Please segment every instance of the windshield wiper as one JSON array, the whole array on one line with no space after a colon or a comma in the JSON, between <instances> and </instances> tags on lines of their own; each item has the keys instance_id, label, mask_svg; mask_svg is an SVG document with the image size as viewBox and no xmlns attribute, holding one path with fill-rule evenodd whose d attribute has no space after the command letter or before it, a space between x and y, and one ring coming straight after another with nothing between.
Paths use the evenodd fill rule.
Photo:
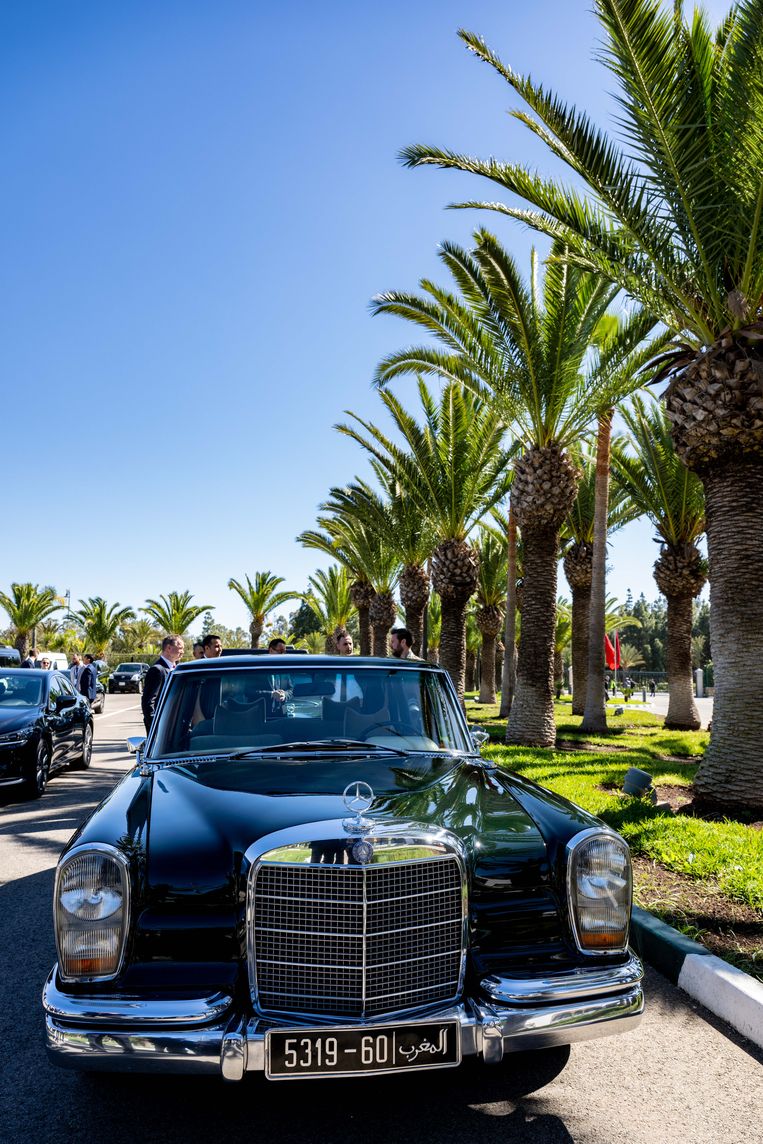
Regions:
<instances>
[{"instance_id":1,"label":"windshield wiper","mask_svg":"<svg viewBox=\"0 0 763 1144\"><path fill-rule=\"evenodd\" d=\"M257 748L250 748L232 753L225 757L234 760L256 757L263 754L273 754L299 752L299 751L344 750L355 753L363 753L382 752L405 758L409 752L385 745L345 738L330 738L321 740L301 741L279 744L270 744Z\"/></svg>"}]
</instances>

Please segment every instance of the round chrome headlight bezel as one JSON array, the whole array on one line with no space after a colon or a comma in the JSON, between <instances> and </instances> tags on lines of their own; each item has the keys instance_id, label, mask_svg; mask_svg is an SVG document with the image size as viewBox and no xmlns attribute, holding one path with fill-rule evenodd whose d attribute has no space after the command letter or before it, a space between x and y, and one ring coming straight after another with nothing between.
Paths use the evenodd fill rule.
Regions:
<instances>
[{"instance_id":1,"label":"round chrome headlight bezel","mask_svg":"<svg viewBox=\"0 0 763 1144\"><path fill-rule=\"evenodd\" d=\"M603 826L585 829L571 838L566 847L566 872L568 909L572 936L578 951L586 957L603 957L620 956L627 951L632 903L632 870L629 847L623 838L614 831ZM618 900L614 908L622 916L622 925L617 929L608 928L599 921L599 944L591 940L596 928L582 915L580 881L582 877L588 892L581 895L589 901L587 909L593 911L593 903L617 896ZM583 865L596 845L602 843L609 846L615 859L609 872L585 872ZM613 945L601 940L606 932L623 935Z\"/></svg>"},{"instance_id":2,"label":"round chrome headlight bezel","mask_svg":"<svg viewBox=\"0 0 763 1144\"><path fill-rule=\"evenodd\" d=\"M59 974L64 982L94 982L114 980L123 968L131 910L130 875L128 858L115 847L104 843L91 843L75 847L66 853L56 869L53 910ZM83 893L78 900L76 888L66 884L66 878L72 866L89 856L99 859L110 866L108 879L104 878L101 896ZM72 948L78 941L80 950L107 948L110 954L106 971L72 972ZM92 955L84 959L93 962L98 959ZM66 905L62 899L65 894L68 898ZM105 960L102 952L100 960Z\"/></svg>"}]
</instances>

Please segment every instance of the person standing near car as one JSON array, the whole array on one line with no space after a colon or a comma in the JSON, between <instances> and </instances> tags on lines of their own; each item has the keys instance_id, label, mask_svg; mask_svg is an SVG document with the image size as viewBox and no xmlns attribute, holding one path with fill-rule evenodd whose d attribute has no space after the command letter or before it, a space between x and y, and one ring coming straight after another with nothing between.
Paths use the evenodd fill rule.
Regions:
<instances>
[{"instance_id":1,"label":"person standing near car","mask_svg":"<svg viewBox=\"0 0 763 1144\"><path fill-rule=\"evenodd\" d=\"M72 656L72 660L68 670L68 674L75 691L79 691L79 679L83 669L82 658L76 651Z\"/></svg>"},{"instance_id":2,"label":"person standing near car","mask_svg":"<svg viewBox=\"0 0 763 1144\"><path fill-rule=\"evenodd\" d=\"M166 679L182 657L184 650L184 642L180 636L166 636L162 642L161 654L146 674L141 704L145 727L147 734L150 729L157 703Z\"/></svg>"},{"instance_id":3,"label":"person standing near car","mask_svg":"<svg viewBox=\"0 0 763 1144\"><path fill-rule=\"evenodd\" d=\"M26 658L22 661L20 666L23 668L33 669L37 667L37 648L31 648Z\"/></svg>"},{"instance_id":4,"label":"person standing near car","mask_svg":"<svg viewBox=\"0 0 763 1144\"><path fill-rule=\"evenodd\" d=\"M203 658L208 659L221 657L222 653L222 642L219 636L211 633L204 637L202 645L203 649Z\"/></svg>"},{"instance_id":5,"label":"person standing near car","mask_svg":"<svg viewBox=\"0 0 763 1144\"><path fill-rule=\"evenodd\" d=\"M94 657L90 654L85 654L83 658L84 662L79 676L78 685L79 690L89 701L91 705L95 700L97 692L97 673L94 664Z\"/></svg>"},{"instance_id":6,"label":"person standing near car","mask_svg":"<svg viewBox=\"0 0 763 1144\"><path fill-rule=\"evenodd\" d=\"M407 659L420 661L420 657L415 654L412 649L412 642L413 638L410 630L404 627L392 628L390 639L390 646L393 657L403 659Z\"/></svg>"}]
</instances>

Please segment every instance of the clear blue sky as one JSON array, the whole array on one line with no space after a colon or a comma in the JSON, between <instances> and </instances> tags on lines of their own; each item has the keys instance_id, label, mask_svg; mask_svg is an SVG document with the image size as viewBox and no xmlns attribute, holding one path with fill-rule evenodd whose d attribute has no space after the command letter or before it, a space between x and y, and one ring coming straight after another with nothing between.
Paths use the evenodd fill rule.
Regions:
<instances>
[{"instance_id":1,"label":"clear blue sky","mask_svg":"<svg viewBox=\"0 0 763 1144\"><path fill-rule=\"evenodd\" d=\"M378 420L378 401L369 383L377 359L412 339L404 322L368 316L368 300L380 289L413 287L422 275L439 273L436 246L445 237L465 242L478 222L486 222L525 261L532 236L497 217L442 210L449 201L489 189L460 175L402 169L395 156L405 143L423 141L549 165L543 153L505 112L517 103L506 85L468 54L455 33L461 23L479 32L515 67L542 79L605 123L612 111L610 76L591 60L598 31L586 0L459 0L390 1L384 5L137 0L124 4L27 0L4 7L0 62L2 182L3 186L0 362L4 487L0 508L0 586L26 579L139 607L147 597L188 588L229 626L245 623L244 609L226 586L227 578L268 568L300 590L321 558L293 542L329 489L365 471L360 450L331 430L346 408ZM634 525L612 546L610 591L657 596L650 569L656 554L647 525ZM728 5L715 0L707 6L716 19Z\"/></svg>"}]
</instances>

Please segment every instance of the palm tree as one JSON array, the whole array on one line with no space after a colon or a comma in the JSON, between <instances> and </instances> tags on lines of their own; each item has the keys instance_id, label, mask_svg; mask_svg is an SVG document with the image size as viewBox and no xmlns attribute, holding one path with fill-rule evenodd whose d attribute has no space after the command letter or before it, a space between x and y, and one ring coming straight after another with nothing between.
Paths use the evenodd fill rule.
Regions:
<instances>
[{"instance_id":1,"label":"palm tree","mask_svg":"<svg viewBox=\"0 0 763 1144\"><path fill-rule=\"evenodd\" d=\"M97 658L101 658L105 655L109 645L123 624L135 618L135 612L129 607L120 607L119 603L109 606L101 596L84 600L80 599L80 609L72 613L84 630L87 643Z\"/></svg>"},{"instance_id":2,"label":"palm tree","mask_svg":"<svg viewBox=\"0 0 763 1144\"><path fill-rule=\"evenodd\" d=\"M65 650L63 642L63 633L60 624L57 619L48 619L37 625L36 638L41 647L50 650Z\"/></svg>"},{"instance_id":3,"label":"palm tree","mask_svg":"<svg viewBox=\"0 0 763 1144\"><path fill-rule=\"evenodd\" d=\"M637 649L626 642L621 642L620 649L620 663L623 670L628 671L643 665L645 661ZM681 728L685 730L690 728ZM692 729L699 729L697 727Z\"/></svg>"},{"instance_id":4,"label":"palm tree","mask_svg":"<svg viewBox=\"0 0 763 1144\"><path fill-rule=\"evenodd\" d=\"M10 594L0 592L0 604L7 613L16 634L15 645L22 659L26 658L29 644L29 637L34 628L52 614L60 609L61 605L55 593L55 589L49 586L41 589L38 584L26 583L12 583Z\"/></svg>"},{"instance_id":5,"label":"palm tree","mask_svg":"<svg viewBox=\"0 0 763 1144\"><path fill-rule=\"evenodd\" d=\"M564 659L565 650L571 644L573 629L573 621L571 605L567 599L560 597L557 601L556 619L554 643L554 686L556 698L560 698L563 685Z\"/></svg>"},{"instance_id":6,"label":"palm tree","mask_svg":"<svg viewBox=\"0 0 763 1144\"><path fill-rule=\"evenodd\" d=\"M429 598L430 579L426 566L434 548L435 541L428 517L422 514L420 503L409 494L397 479L373 459L371 465L382 491L381 496L362 481L351 487L353 494L352 509L383 542L384 547L402 567L397 580L398 589L408 628L411 632L413 651L418 654L421 642L424 612Z\"/></svg>"},{"instance_id":7,"label":"palm tree","mask_svg":"<svg viewBox=\"0 0 763 1144\"><path fill-rule=\"evenodd\" d=\"M369 556L370 537L361 529L345 529L340 537L334 529L335 520L324 517L321 522L323 530L306 530L297 537L298 542L308 547L321 551L340 562L351 574L350 595L352 604L358 613L360 655L370 655L372 651L372 633L370 617L370 609L375 596L375 590L369 578L367 567Z\"/></svg>"},{"instance_id":8,"label":"palm tree","mask_svg":"<svg viewBox=\"0 0 763 1144\"><path fill-rule=\"evenodd\" d=\"M507 540L507 587L505 607L504 652L501 679L501 699L499 715L507 720L507 729L516 683L517 590L518 570L518 533L515 513L510 502L508 516L505 523L505 529Z\"/></svg>"},{"instance_id":9,"label":"palm tree","mask_svg":"<svg viewBox=\"0 0 763 1144\"><path fill-rule=\"evenodd\" d=\"M465 618L467 606L478 580L478 554L467 539L473 526L504 496L507 485L507 452L500 446L505 426L491 406L453 381L444 386L438 403L421 378L418 387L424 418L421 426L389 391L381 392L381 398L408 450L404 451L376 427L353 414L349 414L365 434L350 424L336 427L362 445L430 521L436 542L432 557L432 583L443 604L440 660L453 679L459 698L463 699L465 662Z\"/></svg>"},{"instance_id":10,"label":"palm tree","mask_svg":"<svg viewBox=\"0 0 763 1144\"><path fill-rule=\"evenodd\" d=\"M666 396L674 442L682 460L699 475L704 487L711 590L711 642L716 682L712 739L695 779L697 794L729 809L763 807L763 772L759 765L763 709L749 706L748 696L763 691L763 657L739 656L739 646L763 647L763 398L760 393L763 284L763 121L763 2L740 0L714 33L701 8L686 22L679 3L667 13L660 0L594 0L604 35L603 60L617 80L622 147L548 90L509 69L475 34L460 32L468 47L503 76L531 110L515 113L575 175L576 186L559 185L517 164L478 160L427 146L405 151L408 164L430 163L483 175L525 200L531 207L469 203L493 208L567 243L577 264L599 271L662 320L678 341L675 353L661 362L666 376L672 377ZM590 196L583 200L577 188L582 181Z\"/></svg>"},{"instance_id":11,"label":"palm tree","mask_svg":"<svg viewBox=\"0 0 763 1144\"><path fill-rule=\"evenodd\" d=\"M477 657L480 651L481 639L481 633L477 621L476 613L473 608L469 608L466 615L465 640L465 691L473 691L476 687L476 679Z\"/></svg>"},{"instance_id":12,"label":"palm tree","mask_svg":"<svg viewBox=\"0 0 763 1144\"><path fill-rule=\"evenodd\" d=\"M440 663L440 649L442 625L442 610L440 597L435 593L430 598L427 610L428 661L436 664Z\"/></svg>"},{"instance_id":13,"label":"palm tree","mask_svg":"<svg viewBox=\"0 0 763 1144\"><path fill-rule=\"evenodd\" d=\"M632 353L655 323L637 309L596 353L591 352L598 328L617 292L599 276L565 263L565 246L555 243L540 285L537 258L533 252L529 282L525 284L513 259L490 233L478 230L471 254L452 244L444 244L440 256L461 291L455 295L424 279L421 294L385 293L374 300L375 312L400 315L431 332L442 346L408 348L383 360L376 376L381 385L404 373L429 373L456 380L478 395L488 396L497 416L512 429L523 451L513 465L512 504L523 539L527 590L517 670L517 686L506 736L509 742L551 747L556 737L553 702L553 652L559 532L575 498L579 473L567 451L602 409L639 385L628 366Z\"/></svg>"},{"instance_id":14,"label":"palm tree","mask_svg":"<svg viewBox=\"0 0 763 1144\"><path fill-rule=\"evenodd\" d=\"M156 650L161 640L161 632L150 620L138 619L122 625L122 641L127 652L147 652Z\"/></svg>"},{"instance_id":15,"label":"palm tree","mask_svg":"<svg viewBox=\"0 0 763 1144\"><path fill-rule=\"evenodd\" d=\"M481 637L480 680L479 703L493 705L496 701L496 643L502 627L506 593L507 571L507 545L505 535L490 527L482 526L480 530L478 543L480 567L476 596L477 608L475 622Z\"/></svg>"},{"instance_id":16,"label":"palm tree","mask_svg":"<svg viewBox=\"0 0 763 1144\"><path fill-rule=\"evenodd\" d=\"M359 480L344 488L333 488L327 501L320 506L321 514L317 520L324 532L305 532L299 539L308 546L319 548L336 556L348 569L354 577L352 588L353 601L360 599L363 606L367 606L367 621L372 637L372 649L366 650L361 627L361 653L384 657L388 654L389 634L397 614L394 591L399 571L399 563L390 542L389 505L365 482ZM368 584L371 590L367 595L358 591L361 584ZM325 545L326 538L330 538L330 545Z\"/></svg>"},{"instance_id":17,"label":"palm tree","mask_svg":"<svg viewBox=\"0 0 763 1144\"><path fill-rule=\"evenodd\" d=\"M280 585L285 582L283 577L276 576L267 571L255 572L254 583L246 576L246 585L231 577L228 582L228 588L236 592L242 600L250 614L250 625L251 647L257 648L268 614L282 606L286 603L297 598L297 593L277 590Z\"/></svg>"},{"instance_id":18,"label":"palm tree","mask_svg":"<svg viewBox=\"0 0 763 1144\"><path fill-rule=\"evenodd\" d=\"M667 602L667 659L669 703L665 726L674 729L697 730L700 726L700 717L693 697L692 674L692 603L706 583L706 564L697 547L697 542L704 532L704 498L701 481L681 462L671 439L669 422L660 406L634 397L631 408L622 412L635 454L616 449L613 456L615 470L633 502L651 521L661 541L660 555L654 566L654 577Z\"/></svg>"},{"instance_id":19,"label":"palm tree","mask_svg":"<svg viewBox=\"0 0 763 1144\"><path fill-rule=\"evenodd\" d=\"M335 640L336 634L346 627L354 610L351 592L351 581L347 568L341 565L332 565L327 571L320 569L312 576L308 578L310 589L303 597L320 623L324 639L326 653L331 654L336 651Z\"/></svg>"},{"instance_id":20,"label":"palm tree","mask_svg":"<svg viewBox=\"0 0 763 1144\"><path fill-rule=\"evenodd\" d=\"M158 600L147 599L144 607L140 609L156 623L163 634L185 636L192 623L206 611L212 610L212 605L192 605L193 594L188 591L180 593L174 591L160 596Z\"/></svg>"},{"instance_id":21,"label":"palm tree","mask_svg":"<svg viewBox=\"0 0 763 1144\"><path fill-rule=\"evenodd\" d=\"M572 594L572 630L571 645L573 695L572 700L572 714L583 715L586 701L588 669L590 606L591 598L596 484L596 457L584 446L574 456L581 475L576 499L562 529L563 568ZM629 498L626 491L613 474L608 497L607 534L612 534L640 514Z\"/></svg>"}]
</instances>

